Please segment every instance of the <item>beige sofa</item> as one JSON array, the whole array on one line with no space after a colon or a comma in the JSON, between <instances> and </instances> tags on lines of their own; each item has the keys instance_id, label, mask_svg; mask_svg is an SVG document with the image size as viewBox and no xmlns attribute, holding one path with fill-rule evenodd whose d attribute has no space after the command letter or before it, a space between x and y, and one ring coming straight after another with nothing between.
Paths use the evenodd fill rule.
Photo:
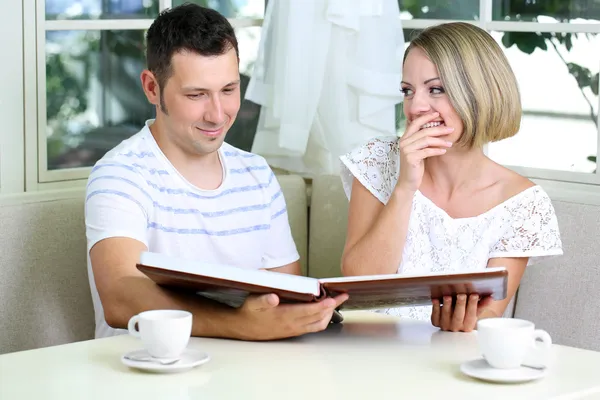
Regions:
<instances>
[{"instance_id":1,"label":"beige sofa","mask_svg":"<svg viewBox=\"0 0 600 400\"><path fill-rule=\"evenodd\" d=\"M10 352L66 343L93 338L94 321L86 270L85 237L83 214L83 190L60 200L40 201L35 194L22 196L19 200L0 198L0 354ZM600 323L596 316L596 293L600 285L600 261L596 245L600 232L600 207L555 201L566 255L528 269L516 299L515 316L530 319L551 333L555 342L580 347L600 350ZM337 176L324 176L316 178L309 189L302 178L292 175L280 175L279 179L288 205L289 218L295 240L302 258L303 272L315 278L340 275L340 258L344 244L348 204Z\"/></svg>"}]
</instances>

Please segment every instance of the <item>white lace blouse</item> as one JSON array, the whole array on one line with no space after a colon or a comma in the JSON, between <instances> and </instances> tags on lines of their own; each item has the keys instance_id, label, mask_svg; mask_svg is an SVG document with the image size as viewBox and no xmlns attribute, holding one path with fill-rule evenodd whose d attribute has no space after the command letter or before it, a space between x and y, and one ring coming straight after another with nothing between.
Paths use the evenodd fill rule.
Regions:
<instances>
[{"instance_id":1,"label":"white lace blouse","mask_svg":"<svg viewBox=\"0 0 600 400\"><path fill-rule=\"evenodd\" d=\"M477 216L465 218L453 218L418 191L414 196L402 261L398 269L399 274L468 270L480 270L486 268L489 259L504 257L529 257L528 266L544 257L563 254L557 219L550 198L540 186L532 186L491 209ZM396 137L376 138L341 157L342 165L341 177L346 195L350 198L353 178L355 178L379 200L386 205L397 181L400 163ZM409 307L383 310L387 313L417 319L430 319L431 307Z\"/></svg>"}]
</instances>

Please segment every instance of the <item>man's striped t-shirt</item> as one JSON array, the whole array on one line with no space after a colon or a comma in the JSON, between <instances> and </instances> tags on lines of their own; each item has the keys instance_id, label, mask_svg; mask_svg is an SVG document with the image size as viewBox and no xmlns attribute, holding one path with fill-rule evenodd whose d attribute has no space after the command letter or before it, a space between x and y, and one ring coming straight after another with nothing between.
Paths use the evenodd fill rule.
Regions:
<instances>
[{"instance_id":1,"label":"man's striped t-shirt","mask_svg":"<svg viewBox=\"0 0 600 400\"><path fill-rule=\"evenodd\" d=\"M113 329L107 325L101 303L95 285L89 258L89 250L98 242L109 237L128 237L144 243L148 250L178 257L251 269L280 267L298 260L299 256L291 235L284 197L275 175L262 157L238 149L226 143L221 146L219 153L224 172L222 185L214 190L201 190L183 178L160 150L149 129L152 121L148 121L142 130L107 153L93 168L88 180L85 213L88 249L88 269L96 317L96 338L127 332Z\"/></svg>"}]
</instances>

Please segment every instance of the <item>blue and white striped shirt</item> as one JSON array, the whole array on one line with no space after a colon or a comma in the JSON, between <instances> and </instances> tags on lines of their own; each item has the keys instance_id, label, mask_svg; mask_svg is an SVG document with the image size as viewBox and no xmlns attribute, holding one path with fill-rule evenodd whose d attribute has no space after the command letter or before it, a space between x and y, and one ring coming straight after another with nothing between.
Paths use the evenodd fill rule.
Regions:
<instances>
[{"instance_id":1,"label":"blue and white striped shirt","mask_svg":"<svg viewBox=\"0 0 600 400\"><path fill-rule=\"evenodd\" d=\"M238 149L226 143L221 146L219 153L224 172L222 185L214 190L201 190L183 178L161 151L148 128L150 120L142 130L110 151L94 166L88 181L86 199L86 228L88 251L99 241L112 237L128 237L144 243L149 251L217 264L223 264L252 269L280 267L298 260L299 256L291 235L284 198L277 180L264 158ZM96 314L96 338L121 333L107 326L95 285L88 256L88 269Z\"/></svg>"}]
</instances>

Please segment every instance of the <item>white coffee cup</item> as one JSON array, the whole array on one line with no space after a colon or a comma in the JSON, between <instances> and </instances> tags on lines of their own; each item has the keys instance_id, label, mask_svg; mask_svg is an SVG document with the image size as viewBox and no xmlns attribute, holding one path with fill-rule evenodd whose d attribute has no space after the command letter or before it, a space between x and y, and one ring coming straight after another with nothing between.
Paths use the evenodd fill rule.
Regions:
<instances>
[{"instance_id":1,"label":"white coffee cup","mask_svg":"<svg viewBox=\"0 0 600 400\"><path fill-rule=\"evenodd\" d=\"M152 310L143 312L132 317L128 323L128 330L131 335L141 338L143 344L150 356L157 358L178 358L187 346L191 335L192 323L192 313L180 310Z\"/></svg>"},{"instance_id":2,"label":"white coffee cup","mask_svg":"<svg viewBox=\"0 0 600 400\"><path fill-rule=\"evenodd\" d=\"M477 324L477 335L479 348L483 356L490 366L501 369L511 369L526 365L537 367L547 366L552 341L550 336L545 330L535 329L535 324L527 320L508 318L490 318L479 320Z\"/></svg>"}]
</instances>

